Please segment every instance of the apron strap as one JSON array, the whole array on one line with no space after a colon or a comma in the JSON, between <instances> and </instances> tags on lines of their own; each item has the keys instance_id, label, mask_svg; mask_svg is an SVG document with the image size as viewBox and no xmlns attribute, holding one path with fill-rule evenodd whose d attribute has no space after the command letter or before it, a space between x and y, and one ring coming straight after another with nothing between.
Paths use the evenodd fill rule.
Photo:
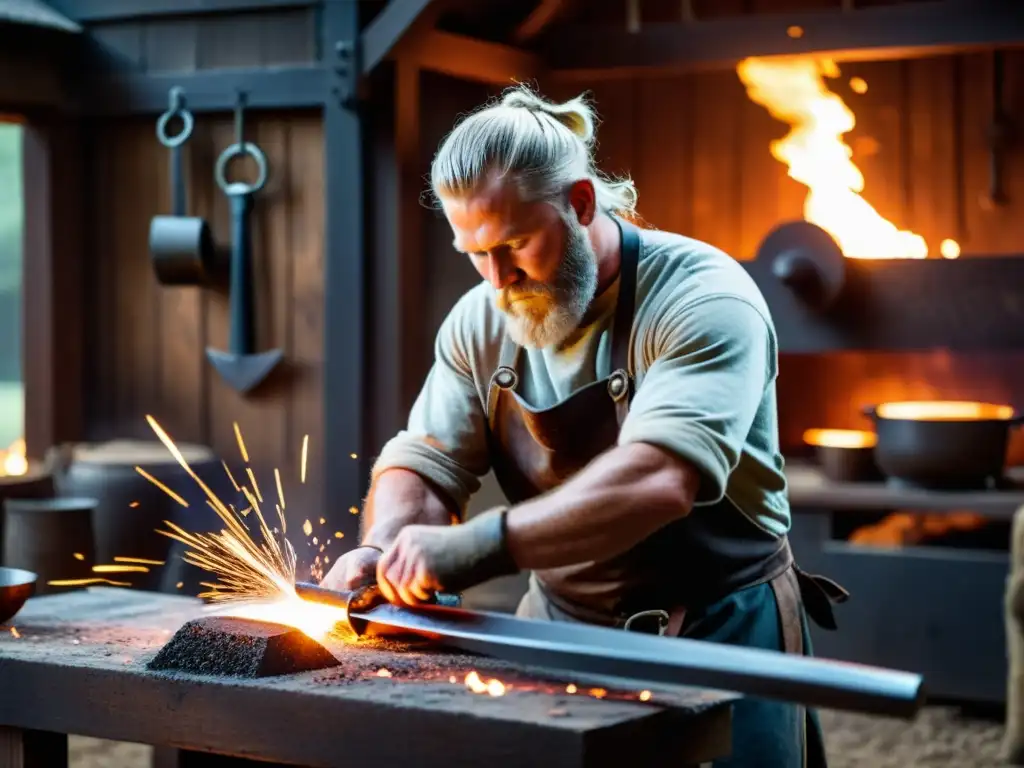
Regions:
<instances>
[{"instance_id":1,"label":"apron strap","mask_svg":"<svg viewBox=\"0 0 1024 768\"><path fill-rule=\"evenodd\" d=\"M622 371L628 373L630 369L629 363L631 334L634 318L637 278L637 270L640 254L640 231L636 226L624 220L614 217L621 231L621 253L618 298L613 324L611 347L611 372Z\"/></svg>"},{"instance_id":2,"label":"apron strap","mask_svg":"<svg viewBox=\"0 0 1024 768\"><path fill-rule=\"evenodd\" d=\"M499 356L499 363L490 380L487 396L487 424L490 429L494 431L497 408L498 391L502 389L514 390L518 383L517 363L521 348L506 333L503 338Z\"/></svg>"}]
</instances>

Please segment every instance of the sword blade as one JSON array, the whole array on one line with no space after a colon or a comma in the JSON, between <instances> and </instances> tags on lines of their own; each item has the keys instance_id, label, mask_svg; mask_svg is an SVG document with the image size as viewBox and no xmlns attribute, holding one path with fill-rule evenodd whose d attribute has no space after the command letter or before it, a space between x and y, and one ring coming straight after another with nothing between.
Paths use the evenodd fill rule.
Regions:
<instances>
[{"instance_id":1,"label":"sword blade","mask_svg":"<svg viewBox=\"0 0 1024 768\"><path fill-rule=\"evenodd\" d=\"M351 613L351 617L432 638L444 645L513 662L573 673L607 675L652 683L673 684L719 689L755 697L780 700L808 706L912 718L924 704L922 677L917 674L845 662L682 638L672 638L585 625L520 619L502 614L432 606L412 608L383 604Z\"/></svg>"}]
</instances>

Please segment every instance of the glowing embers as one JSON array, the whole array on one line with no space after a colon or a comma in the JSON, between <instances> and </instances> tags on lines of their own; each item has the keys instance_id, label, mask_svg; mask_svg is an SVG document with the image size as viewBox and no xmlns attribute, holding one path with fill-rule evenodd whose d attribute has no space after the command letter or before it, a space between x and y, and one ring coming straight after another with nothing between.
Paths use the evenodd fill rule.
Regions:
<instances>
[{"instance_id":1,"label":"glowing embers","mask_svg":"<svg viewBox=\"0 0 1024 768\"><path fill-rule=\"evenodd\" d=\"M186 622L148 664L150 670L176 671L196 674L253 678L290 674L336 666L339 662L325 647L300 630L279 624L237 617L211 616Z\"/></svg>"}]
</instances>

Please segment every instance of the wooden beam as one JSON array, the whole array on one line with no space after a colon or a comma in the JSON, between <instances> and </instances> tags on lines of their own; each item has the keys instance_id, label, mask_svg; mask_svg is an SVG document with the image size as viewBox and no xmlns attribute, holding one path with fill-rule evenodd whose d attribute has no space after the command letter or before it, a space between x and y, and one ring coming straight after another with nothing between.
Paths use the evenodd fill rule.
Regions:
<instances>
[{"instance_id":1,"label":"wooden beam","mask_svg":"<svg viewBox=\"0 0 1024 768\"><path fill-rule=\"evenodd\" d=\"M358 39L360 19L356 2L328 2L324 8L322 23L322 44L331 81L326 85L322 132L325 140L324 321L323 381L324 446L320 457L324 491L324 510L358 506L366 490L369 467L365 453L366 353L364 199L364 132L358 104L357 86L360 75L354 42ZM358 517L346 514L344 535L358 538Z\"/></svg>"},{"instance_id":2,"label":"wooden beam","mask_svg":"<svg viewBox=\"0 0 1024 768\"><path fill-rule=\"evenodd\" d=\"M188 109L194 113L234 110L238 90L244 90L248 96L247 107L251 109L297 109L321 107L328 96L327 73L321 64L224 69L183 73L137 73L113 75L93 75L82 82L76 107L83 114L90 116L110 116L126 114L160 114L168 109L168 93L173 86L184 88Z\"/></svg>"},{"instance_id":3,"label":"wooden beam","mask_svg":"<svg viewBox=\"0 0 1024 768\"><path fill-rule=\"evenodd\" d=\"M72 20L83 23L92 23L142 19L164 16L191 16L252 11L264 11L291 8L314 7L322 4L325 0L48 0L48 4Z\"/></svg>"},{"instance_id":4,"label":"wooden beam","mask_svg":"<svg viewBox=\"0 0 1024 768\"><path fill-rule=\"evenodd\" d=\"M367 116L373 123L368 132L373 165L371 199L373 230L368 234L371 242L370 271L370 362L373 384L369 387L372 451L376 451L402 428L429 367L423 356L430 346L426 337L423 242L425 213L420 197L424 189L421 147L420 69L413 63L400 59L391 67L374 72L371 91L374 102Z\"/></svg>"},{"instance_id":5,"label":"wooden beam","mask_svg":"<svg viewBox=\"0 0 1024 768\"><path fill-rule=\"evenodd\" d=\"M518 45L526 44L538 36L553 23L564 16L573 4L571 0L541 0L537 6L529 15L514 31L511 37L513 44Z\"/></svg>"},{"instance_id":6,"label":"wooden beam","mask_svg":"<svg viewBox=\"0 0 1024 768\"><path fill-rule=\"evenodd\" d=\"M1024 44L1024 16L1018 4L999 0L932 0L920 2L843 11L813 11L739 16L691 23L661 23L645 25L636 34L612 25L571 25L560 30L558 36L543 47L544 58L553 75L565 80L609 76L629 76L694 69L731 68L748 56L823 55L838 61L903 58Z\"/></svg>"},{"instance_id":7,"label":"wooden beam","mask_svg":"<svg viewBox=\"0 0 1024 768\"><path fill-rule=\"evenodd\" d=\"M391 50L411 29L424 12L431 4L432 0L391 0L388 4L367 26L361 36L361 64L363 74L368 74L383 60L387 57Z\"/></svg>"},{"instance_id":8,"label":"wooden beam","mask_svg":"<svg viewBox=\"0 0 1024 768\"><path fill-rule=\"evenodd\" d=\"M85 202L82 159L85 153L82 135L73 122L55 118L30 120L23 133L24 214L22 338L23 380L25 395L25 436L28 456L40 459L53 444L83 439L84 385L83 289L85 254Z\"/></svg>"},{"instance_id":9,"label":"wooden beam","mask_svg":"<svg viewBox=\"0 0 1024 768\"><path fill-rule=\"evenodd\" d=\"M538 56L511 46L483 41L460 35L434 30L407 37L395 50L395 57L412 62L422 69L473 81L496 84L508 84L537 77L544 71L543 60Z\"/></svg>"}]
</instances>

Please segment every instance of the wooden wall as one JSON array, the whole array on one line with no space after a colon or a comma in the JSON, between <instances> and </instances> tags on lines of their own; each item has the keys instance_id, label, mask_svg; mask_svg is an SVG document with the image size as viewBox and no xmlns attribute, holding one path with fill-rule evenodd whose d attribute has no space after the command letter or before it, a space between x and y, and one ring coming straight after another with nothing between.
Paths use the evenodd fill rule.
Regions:
<instances>
[{"instance_id":1,"label":"wooden wall","mask_svg":"<svg viewBox=\"0 0 1024 768\"><path fill-rule=\"evenodd\" d=\"M322 445L323 267L323 142L320 114L261 115L248 119L247 138L263 148L271 171L266 185L256 198L253 227L258 349L284 349L285 364L247 398L229 388L204 358L206 346L227 349L229 305L226 292L194 287L161 287L154 277L147 244L150 217L170 210L168 152L156 140L153 120L133 120L104 125L95 135L92 176L94 261L90 321L89 423L91 439L135 436L152 439L144 414L152 414L176 440L202 442L231 457L238 456L232 423L238 421L255 464L295 469L303 436L310 435L311 458ZM198 117L192 139L186 144L190 213L207 218L219 247L230 245L229 202L212 180L217 155L235 139L230 117ZM252 171L241 163L234 173L250 179Z\"/></svg>"},{"instance_id":2,"label":"wooden wall","mask_svg":"<svg viewBox=\"0 0 1024 768\"><path fill-rule=\"evenodd\" d=\"M251 111L245 116L245 140L256 142L267 156L270 178L257 196L252 216L258 350L282 348L285 362L255 391L243 397L226 385L206 360L205 348L227 349L229 305L226 281L220 289L159 286L147 250L150 217L170 212L169 151L156 140L156 117L98 119L90 125L87 158L88 208L87 437L94 440L130 437L156 439L143 417L151 413L176 441L203 442L233 461L239 456L232 423L239 422L254 469L297 472L303 435L310 436L308 493L317 503L323 443L324 203L324 144L320 110L308 113ZM316 62L320 49L314 9L295 7L225 15L181 15L96 23L88 28L89 66L109 75L161 75ZM196 114L194 133L185 145L190 214L206 218L225 257L231 241L228 200L214 183L214 165L219 154L236 140L231 113ZM251 160L234 161L229 177L254 178ZM260 483L274 482L269 475L258 473Z\"/></svg>"}]
</instances>

